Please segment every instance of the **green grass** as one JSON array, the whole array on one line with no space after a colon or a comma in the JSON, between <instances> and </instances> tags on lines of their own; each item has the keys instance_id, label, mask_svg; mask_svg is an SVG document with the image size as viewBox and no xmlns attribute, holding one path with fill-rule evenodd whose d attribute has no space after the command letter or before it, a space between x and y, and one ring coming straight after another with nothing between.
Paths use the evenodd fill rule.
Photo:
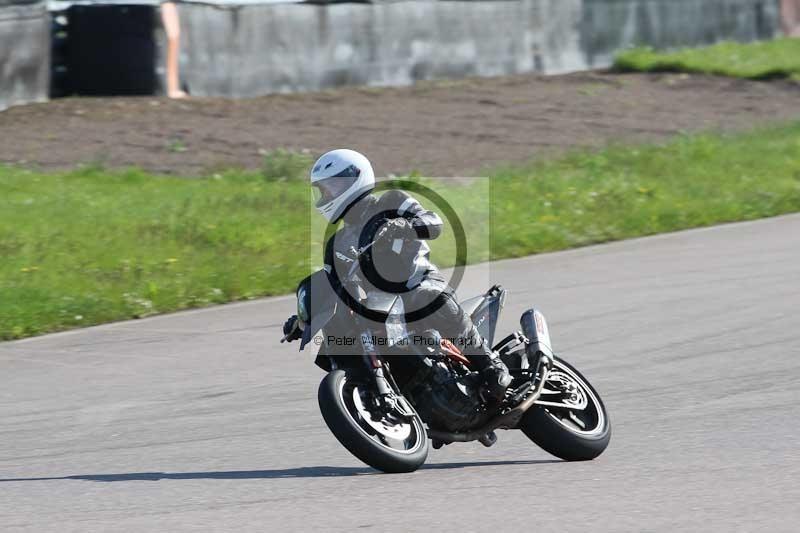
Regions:
<instances>
[{"instance_id":1,"label":"green grass","mask_svg":"<svg viewBox=\"0 0 800 533\"><path fill-rule=\"evenodd\" d=\"M296 247L308 234L308 189L297 182L269 180L258 174L231 172L206 179L192 180L170 177L154 177L136 170L110 173L94 168L50 176L7 167L0 171L0 339L16 338L57 330L284 292L291 286L289 280L304 276L308 268L308 255L297 254Z\"/></svg>"},{"instance_id":2,"label":"green grass","mask_svg":"<svg viewBox=\"0 0 800 533\"><path fill-rule=\"evenodd\" d=\"M68 173L46 174L0 166L0 339L11 339L81 326L291 291L312 266L308 245L311 232L310 195L302 175L308 161L286 153L268 160L263 173L232 172L196 180L151 176L139 171L109 172L98 169L84 169ZM674 230L800 211L800 127L800 123L733 136L706 135L681 136L663 145L617 147L569 154L555 160L497 170L491 177L492 249L470 254L470 261L518 256ZM484 195L473 194L475 186L451 184L445 193L449 202L463 206L468 231L486 231ZM447 264L453 239L433 243L435 259Z\"/></svg>"},{"instance_id":3,"label":"green grass","mask_svg":"<svg viewBox=\"0 0 800 533\"><path fill-rule=\"evenodd\" d=\"M800 39L782 38L769 41L744 44L732 42L724 42L712 46L696 48L688 48L670 52L658 52L648 48L637 48L624 51L615 57L614 69L622 71L659 72L683 72L712 74L759 80L781 78L791 78L800 81Z\"/></svg>"},{"instance_id":4,"label":"green grass","mask_svg":"<svg viewBox=\"0 0 800 533\"><path fill-rule=\"evenodd\" d=\"M496 257L517 256L721 223L759 218L800 211L800 123L733 136L707 135L681 136L663 145L620 146L594 152L575 153L557 160L535 164L525 169L514 168L498 171L493 178L493 252Z\"/></svg>"}]
</instances>

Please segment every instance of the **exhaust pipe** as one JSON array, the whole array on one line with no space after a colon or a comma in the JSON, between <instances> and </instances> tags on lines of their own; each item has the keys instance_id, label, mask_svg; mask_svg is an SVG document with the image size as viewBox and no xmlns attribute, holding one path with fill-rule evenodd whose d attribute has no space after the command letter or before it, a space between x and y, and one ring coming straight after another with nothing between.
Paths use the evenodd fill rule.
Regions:
<instances>
[{"instance_id":1,"label":"exhaust pipe","mask_svg":"<svg viewBox=\"0 0 800 533\"><path fill-rule=\"evenodd\" d=\"M545 354L541 354L538 365L542 379L534 387L533 392L529 395L519 404L506 413L495 418L479 429L464 433L454 433L435 430L428 430L429 438L445 442L468 442L481 439L494 430L500 428L506 429L515 427L521 419L525 412L533 406L535 402L540 396L552 366L552 359Z\"/></svg>"}]
</instances>

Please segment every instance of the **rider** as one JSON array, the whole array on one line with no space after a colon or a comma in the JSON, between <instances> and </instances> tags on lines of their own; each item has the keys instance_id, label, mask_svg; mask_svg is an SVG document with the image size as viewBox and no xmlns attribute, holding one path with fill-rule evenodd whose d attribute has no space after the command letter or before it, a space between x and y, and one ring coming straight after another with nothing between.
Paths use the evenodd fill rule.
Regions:
<instances>
[{"instance_id":1,"label":"rider","mask_svg":"<svg viewBox=\"0 0 800 533\"><path fill-rule=\"evenodd\" d=\"M343 227L332 236L327 243L326 263L325 269L330 273L333 265L337 273L348 272L353 262L351 250L362 248L365 227L376 220L381 224L372 255L376 262L383 258L380 278L399 287L391 292L401 295L406 313L430 306L431 312L424 317L426 329L435 329L443 338L459 340L456 344L483 376L490 396L500 399L512 380L507 368L486 343L469 316L457 302L454 292L429 258L429 248L424 241L438 238L442 229L442 221L436 213L424 209L416 199L401 190L390 190L378 197L371 193L375 186L374 172L370 162L363 154L347 149L339 149L328 152L319 158L312 168L311 183L317 199L316 208L330 224L343 220ZM293 315L286 322L283 329L289 341L300 338L302 333L297 326L297 316Z\"/></svg>"}]
</instances>

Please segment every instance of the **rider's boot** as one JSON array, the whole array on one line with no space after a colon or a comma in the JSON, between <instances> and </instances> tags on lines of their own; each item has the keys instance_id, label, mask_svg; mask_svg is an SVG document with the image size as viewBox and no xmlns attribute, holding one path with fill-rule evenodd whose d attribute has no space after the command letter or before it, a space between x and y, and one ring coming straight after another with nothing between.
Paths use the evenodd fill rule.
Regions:
<instances>
[{"instance_id":1,"label":"rider's boot","mask_svg":"<svg viewBox=\"0 0 800 533\"><path fill-rule=\"evenodd\" d=\"M506 391L513 379L507 367L499 357L491 349L480 334L474 324L465 336L467 340L464 352L482 376L486 387L486 392L490 399L497 401L502 400Z\"/></svg>"},{"instance_id":2,"label":"rider's boot","mask_svg":"<svg viewBox=\"0 0 800 533\"><path fill-rule=\"evenodd\" d=\"M481 369L481 373L484 379L487 389L487 393L489 397L495 400L501 400L513 379L506 365L498 357L492 357L486 366Z\"/></svg>"}]
</instances>

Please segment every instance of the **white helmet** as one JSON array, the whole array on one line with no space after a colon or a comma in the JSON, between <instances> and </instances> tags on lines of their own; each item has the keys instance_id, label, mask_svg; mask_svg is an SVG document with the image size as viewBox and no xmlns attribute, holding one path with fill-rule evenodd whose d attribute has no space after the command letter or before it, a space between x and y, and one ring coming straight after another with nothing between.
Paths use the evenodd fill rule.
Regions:
<instances>
[{"instance_id":1,"label":"white helmet","mask_svg":"<svg viewBox=\"0 0 800 533\"><path fill-rule=\"evenodd\" d=\"M315 194L316 208L329 222L334 223L345 213L346 209L367 192L371 191L375 186L375 178L373 169L368 159L363 155L355 151L347 149L338 149L326 153L319 158L312 168L311 175L311 184Z\"/></svg>"}]
</instances>

